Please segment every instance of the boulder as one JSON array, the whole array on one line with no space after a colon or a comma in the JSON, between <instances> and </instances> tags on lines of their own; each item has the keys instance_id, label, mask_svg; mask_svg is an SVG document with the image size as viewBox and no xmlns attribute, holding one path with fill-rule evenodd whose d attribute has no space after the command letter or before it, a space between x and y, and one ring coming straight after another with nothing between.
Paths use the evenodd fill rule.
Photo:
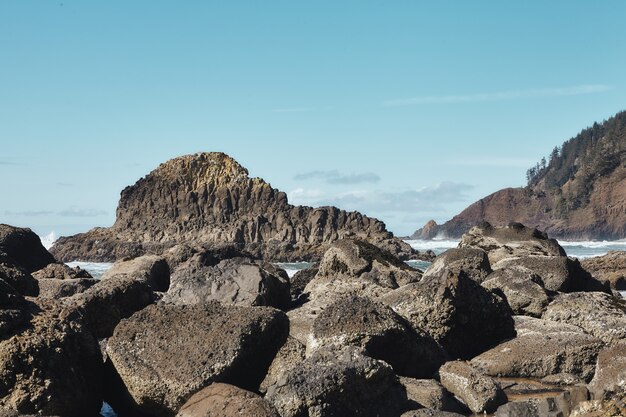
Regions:
<instances>
[{"instance_id":1,"label":"boulder","mask_svg":"<svg viewBox=\"0 0 626 417\"><path fill-rule=\"evenodd\" d=\"M462 400L474 413L491 412L506 402L506 396L493 379L483 374L466 362L460 361L452 361L444 364L439 370L439 376L441 384L449 391Z\"/></svg>"},{"instance_id":2,"label":"boulder","mask_svg":"<svg viewBox=\"0 0 626 417\"><path fill-rule=\"evenodd\" d=\"M588 387L593 399L600 400L605 400L618 399L620 395L624 396L626 393L626 339L620 343L602 350L599 354L594 377Z\"/></svg>"},{"instance_id":3,"label":"boulder","mask_svg":"<svg viewBox=\"0 0 626 417\"><path fill-rule=\"evenodd\" d=\"M96 415L100 409L102 402L101 372L102 360L97 342L82 324L79 316L73 312L61 309L54 305L42 305L35 307L30 325L5 336L0 342L0 408L14 410L22 414L58 415L71 417L75 416Z\"/></svg>"},{"instance_id":4,"label":"boulder","mask_svg":"<svg viewBox=\"0 0 626 417\"><path fill-rule=\"evenodd\" d=\"M401 417L464 417L464 415L459 413L443 411L435 410L433 409L423 408L421 409L408 411L402 414Z\"/></svg>"},{"instance_id":5,"label":"boulder","mask_svg":"<svg viewBox=\"0 0 626 417\"><path fill-rule=\"evenodd\" d=\"M481 225L474 227L462 236L459 248L476 248L484 250L488 255L491 266L495 269L495 265L500 261L507 258L517 258L531 256L566 256L565 252L555 239L548 238L547 234L536 229L527 227L518 223L511 223L507 227L501 228L494 227L484 221Z\"/></svg>"},{"instance_id":6,"label":"boulder","mask_svg":"<svg viewBox=\"0 0 626 417\"><path fill-rule=\"evenodd\" d=\"M535 275L539 277L543 283L544 288L550 291L570 292L581 291L601 291L608 292L608 287L596 280L586 271L581 266L579 260L566 257L548 256L526 256L528 257L511 258L505 259L492 266L494 270L505 269L516 269L524 272L530 275Z\"/></svg>"},{"instance_id":7,"label":"boulder","mask_svg":"<svg viewBox=\"0 0 626 417\"><path fill-rule=\"evenodd\" d=\"M514 314L519 315L526 315L536 317L540 317L550 301L549 296L543 286L543 283L540 277L527 271L516 268L507 268L505 269L500 269L490 274L484 282L482 282L482 286L490 290L500 290L505 297Z\"/></svg>"},{"instance_id":8,"label":"boulder","mask_svg":"<svg viewBox=\"0 0 626 417\"><path fill-rule=\"evenodd\" d=\"M170 288L165 296L163 301L179 304L193 304L216 300L228 305L249 306L270 306L283 309L288 307L290 303L289 279L285 271L269 263L240 257L222 260L216 263L201 253L194 256L183 264L179 265L172 275Z\"/></svg>"},{"instance_id":9,"label":"boulder","mask_svg":"<svg viewBox=\"0 0 626 417\"><path fill-rule=\"evenodd\" d=\"M419 282L401 287L386 294L381 299L412 324L414 328L422 329L434 338L452 358L470 358L498 343L515 335L511 310L504 299L482 287L463 272L455 273L446 270L440 277L431 276Z\"/></svg>"},{"instance_id":10,"label":"boulder","mask_svg":"<svg viewBox=\"0 0 626 417\"><path fill-rule=\"evenodd\" d=\"M414 282L418 282L421 278L421 273L410 267L392 254L365 241L356 239L342 239L332 244L325 254L320 263L317 277L335 277L341 279L351 279L358 278L371 281L383 287L392 288Z\"/></svg>"},{"instance_id":11,"label":"boulder","mask_svg":"<svg viewBox=\"0 0 626 417\"><path fill-rule=\"evenodd\" d=\"M0 224L0 252L4 252L5 256L10 259L13 265L24 269L27 273L31 273L43 268L48 264L56 262L55 258L42 246L39 236L27 228L20 228L11 226L4 224Z\"/></svg>"},{"instance_id":12,"label":"boulder","mask_svg":"<svg viewBox=\"0 0 626 417\"><path fill-rule=\"evenodd\" d=\"M583 332L574 326L564 327L557 323L529 317L516 317L516 325L517 337L501 344L473 358L471 362L476 368L489 375L496 376L532 378L543 378L549 375L560 373L571 373L587 381L593 376L596 358L603 344L600 340Z\"/></svg>"},{"instance_id":13,"label":"boulder","mask_svg":"<svg viewBox=\"0 0 626 417\"><path fill-rule=\"evenodd\" d=\"M626 339L626 300L609 294L594 292L578 292L566 294L560 294L547 308L542 317L546 319L578 326L588 333L600 339L606 343L611 344Z\"/></svg>"},{"instance_id":14,"label":"boulder","mask_svg":"<svg viewBox=\"0 0 626 417\"><path fill-rule=\"evenodd\" d=\"M593 277L602 282L608 282L611 288L618 290L626 290L626 251L609 251L605 256L593 257L582 260L581 263L582 267L590 273Z\"/></svg>"},{"instance_id":15,"label":"boulder","mask_svg":"<svg viewBox=\"0 0 626 417\"><path fill-rule=\"evenodd\" d=\"M291 299L295 302L299 299L308 283L316 276L319 270L319 264L315 263L309 268L303 269L298 271L291 277L290 282L290 287Z\"/></svg>"},{"instance_id":16,"label":"boulder","mask_svg":"<svg viewBox=\"0 0 626 417\"><path fill-rule=\"evenodd\" d=\"M173 416L193 393L214 382L224 382L249 390L257 389L276 353L287 337L289 324L285 314L277 310L265 307L244 307L224 306L216 301L193 305L180 305L162 304L152 305L121 322L107 343L106 352L111 363L123 384L119 389L121 394L117 399L122 404L112 402L113 408L134 409L134 414L145 414L151 416ZM130 403L124 404L123 392L130 396Z\"/></svg>"},{"instance_id":17,"label":"boulder","mask_svg":"<svg viewBox=\"0 0 626 417\"><path fill-rule=\"evenodd\" d=\"M127 277L131 279L143 282L150 286L155 291L166 292L170 285L170 268L165 258L154 255L145 255L132 259L119 261L114 263L112 267L104 273L101 279L104 280L114 277Z\"/></svg>"},{"instance_id":18,"label":"boulder","mask_svg":"<svg viewBox=\"0 0 626 417\"><path fill-rule=\"evenodd\" d=\"M587 401L579 403L577 407L572 410L570 417L622 417L626 415L626 395L622 399L606 401L598 400Z\"/></svg>"},{"instance_id":19,"label":"boulder","mask_svg":"<svg viewBox=\"0 0 626 417\"><path fill-rule=\"evenodd\" d=\"M38 279L37 281L39 289L39 293L38 297L42 298L57 299L67 297L84 292L100 281L93 278L62 279L48 278L43 279Z\"/></svg>"},{"instance_id":20,"label":"boulder","mask_svg":"<svg viewBox=\"0 0 626 417\"><path fill-rule=\"evenodd\" d=\"M12 287L17 292L24 296L37 296L39 292L37 281L24 269L9 263L0 263L0 278Z\"/></svg>"},{"instance_id":21,"label":"boulder","mask_svg":"<svg viewBox=\"0 0 626 417\"><path fill-rule=\"evenodd\" d=\"M194 394L180 409L176 417L239 417L243 416L250 417L280 417L276 411L270 403L258 395L251 392L232 385L221 383L213 383Z\"/></svg>"},{"instance_id":22,"label":"boulder","mask_svg":"<svg viewBox=\"0 0 626 417\"><path fill-rule=\"evenodd\" d=\"M145 283L126 276L119 276L102 280L85 291L63 299L63 304L71 309L80 311L84 318L87 326L96 338L106 338L112 335L115 328L122 319L129 317L134 313L142 309L154 301L154 294L151 288Z\"/></svg>"},{"instance_id":23,"label":"boulder","mask_svg":"<svg viewBox=\"0 0 626 417\"><path fill-rule=\"evenodd\" d=\"M433 276L439 276L446 269L456 273L464 271L468 277L480 283L485 280L492 271L486 252L481 249L466 247L464 248L454 248L446 251L439 255L424 273L424 277Z\"/></svg>"},{"instance_id":24,"label":"boulder","mask_svg":"<svg viewBox=\"0 0 626 417\"><path fill-rule=\"evenodd\" d=\"M404 377L400 377L400 383L405 387L408 401L413 406L417 406L440 411L447 411L462 412L463 408L450 392L449 392L437 381L433 379L417 379Z\"/></svg>"},{"instance_id":25,"label":"boulder","mask_svg":"<svg viewBox=\"0 0 626 417\"><path fill-rule=\"evenodd\" d=\"M94 278L88 272L78 267L73 268L67 265L60 263L52 263L43 268L31 274L36 279L57 279L61 280L70 279L85 279Z\"/></svg>"},{"instance_id":26,"label":"boulder","mask_svg":"<svg viewBox=\"0 0 626 417\"><path fill-rule=\"evenodd\" d=\"M264 394L270 386L274 385L284 378L287 373L301 364L306 359L306 346L293 337L289 336L276 355L269 368L265 377L260 386L259 391Z\"/></svg>"},{"instance_id":27,"label":"boulder","mask_svg":"<svg viewBox=\"0 0 626 417\"><path fill-rule=\"evenodd\" d=\"M415 329L404 319L386 305L363 297L352 296L342 298L331 304L317 316L313 324L311 337L308 348L311 352L321 348L338 349L347 344L363 348L366 355L382 360L391 365L397 374L415 377L431 377L445 360L445 354L439 345L427 334L419 329Z\"/></svg>"},{"instance_id":28,"label":"boulder","mask_svg":"<svg viewBox=\"0 0 626 417\"><path fill-rule=\"evenodd\" d=\"M391 416L399 415L406 401L406 394L389 365L363 355L358 348L348 346L338 350L320 349L289 372L279 381L268 388L266 397L276 408L282 417L311 416L358 416L371 417L385 415Z\"/></svg>"}]
</instances>

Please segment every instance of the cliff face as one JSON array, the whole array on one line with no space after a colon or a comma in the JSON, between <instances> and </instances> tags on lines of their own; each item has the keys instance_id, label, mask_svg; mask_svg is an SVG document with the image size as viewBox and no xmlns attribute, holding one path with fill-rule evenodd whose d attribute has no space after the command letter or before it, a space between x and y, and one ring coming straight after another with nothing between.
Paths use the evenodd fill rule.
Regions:
<instances>
[{"instance_id":1,"label":"cliff face","mask_svg":"<svg viewBox=\"0 0 626 417\"><path fill-rule=\"evenodd\" d=\"M622 112L601 124L595 124L553 151L548 160L543 160L528 171L528 186L523 188L507 188L492 194L474 203L443 225L428 225L428 234L423 227L414 234L414 238L441 235L457 238L484 220L499 228L511 222L517 222L544 230L554 237L569 239L626 239L626 112Z\"/></svg>"},{"instance_id":2,"label":"cliff face","mask_svg":"<svg viewBox=\"0 0 626 417\"><path fill-rule=\"evenodd\" d=\"M157 252L179 243L202 244L235 244L252 253L270 260L289 260L318 259L328 244L345 237L360 237L403 257L408 257L412 252L410 247L386 230L384 223L356 212L348 212L332 207L315 208L290 205L285 194L259 178L249 178L247 170L224 153L200 153L179 157L162 164L148 175L122 191L115 223L110 229L97 228L79 235L59 239L52 249L58 259L67 260L74 259L107 261L148 252Z\"/></svg>"}]
</instances>

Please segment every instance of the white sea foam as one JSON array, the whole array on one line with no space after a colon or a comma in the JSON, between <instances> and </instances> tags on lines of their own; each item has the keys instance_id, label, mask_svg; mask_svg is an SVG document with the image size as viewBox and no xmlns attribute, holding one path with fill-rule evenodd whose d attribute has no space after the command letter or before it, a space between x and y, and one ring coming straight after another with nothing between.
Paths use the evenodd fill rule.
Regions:
<instances>
[{"instance_id":1,"label":"white sea foam","mask_svg":"<svg viewBox=\"0 0 626 417\"><path fill-rule=\"evenodd\" d=\"M444 252L446 250L457 247L459 243L459 240L443 239L435 239L433 240L405 240L411 247L415 249L420 251L433 250L437 254Z\"/></svg>"},{"instance_id":2,"label":"white sea foam","mask_svg":"<svg viewBox=\"0 0 626 417\"><path fill-rule=\"evenodd\" d=\"M298 271L310 268L312 264L307 262L297 262L293 263L276 263L277 266L285 270L290 278L292 278Z\"/></svg>"},{"instance_id":3,"label":"white sea foam","mask_svg":"<svg viewBox=\"0 0 626 417\"><path fill-rule=\"evenodd\" d=\"M74 261L72 262L67 262L66 264L71 267L79 267L85 270L91 274L95 278L100 279L105 272L110 269L113 264L111 263L87 262Z\"/></svg>"},{"instance_id":4,"label":"white sea foam","mask_svg":"<svg viewBox=\"0 0 626 417\"><path fill-rule=\"evenodd\" d=\"M50 233L44 236L40 236L40 239L43 246L48 250L51 248L54 243L58 238L58 237L54 231L51 231Z\"/></svg>"}]
</instances>

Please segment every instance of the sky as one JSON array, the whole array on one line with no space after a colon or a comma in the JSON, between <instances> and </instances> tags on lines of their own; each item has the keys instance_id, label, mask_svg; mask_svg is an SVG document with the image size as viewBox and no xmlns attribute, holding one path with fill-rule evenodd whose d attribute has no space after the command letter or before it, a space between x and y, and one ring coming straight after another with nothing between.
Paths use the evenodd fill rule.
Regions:
<instances>
[{"instance_id":1,"label":"sky","mask_svg":"<svg viewBox=\"0 0 626 417\"><path fill-rule=\"evenodd\" d=\"M183 1L0 0L0 223L29 227L41 234L67 235L113 224L120 191L171 157L202 151L225 151L250 171L288 194L291 204L334 205L382 219L396 235L408 235L431 218L442 223L476 200L502 188L524 186L526 170L585 127L626 109L626 2L620 1L479 1Z\"/></svg>"}]
</instances>

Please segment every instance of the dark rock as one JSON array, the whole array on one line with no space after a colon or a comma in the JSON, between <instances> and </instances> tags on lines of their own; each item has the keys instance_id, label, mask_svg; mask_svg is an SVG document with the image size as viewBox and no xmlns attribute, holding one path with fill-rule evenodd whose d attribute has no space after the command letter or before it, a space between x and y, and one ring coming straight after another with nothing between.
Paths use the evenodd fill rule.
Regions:
<instances>
[{"instance_id":1,"label":"dark rock","mask_svg":"<svg viewBox=\"0 0 626 417\"><path fill-rule=\"evenodd\" d=\"M170 268L165 258L153 255L146 255L128 260L122 260L117 262L107 271L103 275L101 279L104 280L114 277L127 277L130 279L143 282L150 286L155 291L159 291L163 292L167 291L170 285Z\"/></svg>"},{"instance_id":2,"label":"dark rock","mask_svg":"<svg viewBox=\"0 0 626 417\"><path fill-rule=\"evenodd\" d=\"M487 253L490 261L491 267L495 269L498 262L507 258L511 258L533 256L566 256L565 252L555 239L548 238L547 234L536 229L526 227L518 223L512 223L507 226L502 228L494 227L485 222L478 226L472 228L470 231L463 235L459 247L461 248L465 247L482 249Z\"/></svg>"},{"instance_id":3,"label":"dark rock","mask_svg":"<svg viewBox=\"0 0 626 417\"><path fill-rule=\"evenodd\" d=\"M410 236L410 239L430 240L436 237L438 233L438 225L435 221L431 219L425 225Z\"/></svg>"},{"instance_id":4,"label":"dark rock","mask_svg":"<svg viewBox=\"0 0 626 417\"><path fill-rule=\"evenodd\" d=\"M270 386L277 384L289 372L301 364L306 359L306 346L293 337L289 336L284 344L279 350L271 364L265 377L260 386L260 392L264 394Z\"/></svg>"},{"instance_id":5,"label":"dark rock","mask_svg":"<svg viewBox=\"0 0 626 417\"><path fill-rule=\"evenodd\" d=\"M406 318L416 328L422 329L432 336L453 358L470 358L496 344L515 335L511 310L504 299L485 289L462 272L456 274L446 270L439 278L432 276L418 283L407 285L392 291L380 299Z\"/></svg>"},{"instance_id":6,"label":"dark rock","mask_svg":"<svg viewBox=\"0 0 626 417\"><path fill-rule=\"evenodd\" d=\"M38 297L52 299L58 299L67 297L84 292L99 282L99 280L92 278L60 279L50 278L38 279L39 294Z\"/></svg>"},{"instance_id":7,"label":"dark rock","mask_svg":"<svg viewBox=\"0 0 626 417\"><path fill-rule=\"evenodd\" d=\"M259 178L249 178L247 170L224 153L199 153L179 157L164 163L121 193L115 225L108 229L94 229L86 233L58 240L51 250L63 261L74 259L98 261L112 261L124 256L137 256L148 252L159 253L177 244L184 243L195 245L230 242L251 253L269 261L318 260L332 242L345 237L362 238L396 255L407 259L417 254L410 246L387 231L383 222L355 212L348 212L332 207L315 208L290 205L285 194Z\"/></svg>"},{"instance_id":8,"label":"dark rock","mask_svg":"<svg viewBox=\"0 0 626 417\"><path fill-rule=\"evenodd\" d=\"M0 341L0 408L15 410L22 414L26 413L47 415L74 416L94 415L98 413L102 402L101 369L102 361L97 341L84 328L78 315L51 305L36 309L29 326Z\"/></svg>"},{"instance_id":9,"label":"dark rock","mask_svg":"<svg viewBox=\"0 0 626 417\"><path fill-rule=\"evenodd\" d=\"M417 379L404 377L400 377L400 382L405 388L409 402L424 408L441 411L447 411L460 412L464 409L454 397L451 393L446 390L440 383L432 379Z\"/></svg>"},{"instance_id":10,"label":"dark rock","mask_svg":"<svg viewBox=\"0 0 626 417\"><path fill-rule=\"evenodd\" d=\"M93 278L88 272L78 267L73 268L67 265L60 263L51 263L44 268L37 271L31 275L38 280L43 279L57 279L61 280L70 279L84 279Z\"/></svg>"},{"instance_id":11,"label":"dark rock","mask_svg":"<svg viewBox=\"0 0 626 417\"><path fill-rule=\"evenodd\" d=\"M121 276L102 280L85 291L64 299L63 302L68 308L80 311L84 318L87 326L96 338L106 338L112 335L115 328L122 319L129 317L134 313L142 309L154 301L154 294L151 288L145 283L126 276Z\"/></svg>"},{"instance_id":12,"label":"dark rock","mask_svg":"<svg viewBox=\"0 0 626 417\"><path fill-rule=\"evenodd\" d=\"M239 417L243 416L250 417L280 417L276 411L270 403L258 395L229 384L217 383L213 383L193 395L182 407L176 416L179 417Z\"/></svg>"},{"instance_id":13,"label":"dark rock","mask_svg":"<svg viewBox=\"0 0 626 417\"><path fill-rule=\"evenodd\" d=\"M602 342L598 339L573 326L566 327L558 323L527 317L516 317L516 329L518 336L495 347L473 358L471 362L477 368L488 375L495 376L534 378L543 378L549 375L566 372L573 374L585 380L589 380L593 374L596 360L598 353L602 347Z\"/></svg>"},{"instance_id":14,"label":"dark rock","mask_svg":"<svg viewBox=\"0 0 626 417\"><path fill-rule=\"evenodd\" d=\"M211 300L216 300L228 305L251 306L271 306L283 309L290 305L289 280L286 272L269 263L261 261L255 261L248 258L235 258L222 260L215 264L208 262L204 254L197 254L183 264L179 265L172 275L170 288L163 301L179 304L192 304L201 303Z\"/></svg>"},{"instance_id":15,"label":"dark rock","mask_svg":"<svg viewBox=\"0 0 626 417\"><path fill-rule=\"evenodd\" d=\"M402 414L401 417L464 417L464 415L453 412L442 411L431 409L425 408L420 409L408 411Z\"/></svg>"},{"instance_id":16,"label":"dark rock","mask_svg":"<svg viewBox=\"0 0 626 417\"><path fill-rule=\"evenodd\" d=\"M343 279L359 278L371 281L383 287L392 288L414 282L418 282L421 278L421 273L410 267L392 254L362 240L344 239L333 243L324 255L319 266L318 277L335 277Z\"/></svg>"},{"instance_id":17,"label":"dark rock","mask_svg":"<svg viewBox=\"0 0 626 417\"><path fill-rule=\"evenodd\" d=\"M285 375L283 379L268 388L266 399L272 402L282 417L308 416L390 416L399 415L406 400L406 394L390 367L384 363L365 356L356 347L345 347L340 350L319 350Z\"/></svg>"},{"instance_id":18,"label":"dark rock","mask_svg":"<svg viewBox=\"0 0 626 417\"><path fill-rule=\"evenodd\" d=\"M43 268L48 264L56 262L54 258L43 246L38 235L26 228L19 228L0 223L0 252L4 252L11 261L13 265L25 269L29 274Z\"/></svg>"},{"instance_id":19,"label":"dark rock","mask_svg":"<svg viewBox=\"0 0 626 417\"><path fill-rule=\"evenodd\" d=\"M320 348L339 348L346 345L351 345L363 348L367 355L384 361L392 366L397 374L415 377L431 377L441 364L445 362L445 354L437 343L429 335L418 329L412 328L410 324L386 305L366 298L353 296L342 298L328 306L314 321L309 349L313 351Z\"/></svg>"},{"instance_id":20,"label":"dark rock","mask_svg":"<svg viewBox=\"0 0 626 417\"><path fill-rule=\"evenodd\" d=\"M26 311L27 304L25 299L11 286L0 278L0 337L4 338L5 335L10 333L16 329L28 324L31 316L30 312Z\"/></svg>"},{"instance_id":21,"label":"dark rock","mask_svg":"<svg viewBox=\"0 0 626 417\"><path fill-rule=\"evenodd\" d=\"M620 399L620 395L626 395L626 339L624 341L603 350L599 354L594 377L588 387L593 399L602 400Z\"/></svg>"},{"instance_id":22,"label":"dark rock","mask_svg":"<svg viewBox=\"0 0 626 417\"><path fill-rule=\"evenodd\" d=\"M602 282L608 282L611 288L618 290L626 290L626 251L609 251L605 256L593 257L582 260L581 264L584 269L590 273L593 277Z\"/></svg>"},{"instance_id":23,"label":"dark rock","mask_svg":"<svg viewBox=\"0 0 626 417\"><path fill-rule=\"evenodd\" d=\"M475 281L481 283L492 271L486 252L482 249L468 248L454 248L446 251L438 256L424 274L425 277L430 276L438 276L442 274L445 268L455 273L462 271L469 277Z\"/></svg>"},{"instance_id":24,"label":"dark rock","mask_svg":"<svg viewBox=\"0 0 626 417\"><path fill-rule=\"evenodd\" d=\"M548 306L542 317L546 319L578 326L588 333L609 344L621 341L626 339L626 300L609 294L594 292L576 292L578 293L561 294Z\"/></svg>"},{"instance_id":25,"label":"dark rock","mask_svg":"<svg viewBox=\"0 0 626 417\"><path fill-rule=\"evenodd\" d=\"M514 314L519 315L526 315L536 317L540 317L550 301L549 295L543 287L543 283L540 277L529 272L518 268L512 267L513 268L500 269L490 274L484 282L482 282L482 286L490 290L500 290L505 297Z\"/></svg>"},{"instance_id":26,"label":"dark rock","mask_svg":"<svg viewBox=\"0 0 626 417\"><path fill-rule=\"evenodd\" d=\"M25 269L9 264L0 264L0 278L13 287L19 294L26 296L37 296L39 292L37 281Z\"/></svg>"},{"instance_id":27,"label":"dark rock","mask_svg":"<svg viewBox=\"0 0 626 417\"><path fill-rule=\"evenodd\" d=\"M121 392L127 391L132 399L132 404L121 404L121 409L136 408L134 414L145 414L151 416L173 416L192 394L213 382L224 382L253 391L257 389L277 351L284 342L288 333L288 321L283 312L265 307L243 307L223 306L217 302L201 304L180 306L163 304L152 305L120 323L107 343L107 354L125 387L120 387Z\"/></svg>"},{"instance_id":28,"label":"dark rock","mask_svg":"<svg viewBox=\"0 0 626 417\"><path fill-rule=\"evenodd\" d=\"M456 361L445 363L439 370L439 376L441 384L449 391L459 398L475 413L490 412L494 411L500 405L506 403L506 397L504 393L492 379L475 369L468 362Z\"/></svg>"},{"instance_id":29,"label":"dark rock","mask_svg":"<svg viewBox=\"0 0 626 417\"><path fill-rule=\"evenodd\" d=\"M292 300L298 300L303 292L307 284L315 277L319 270L319 264L315 263L309 268L303 269L296 272L294 276L290 280L290 291Z\"/></svg>"}]
</instances>

